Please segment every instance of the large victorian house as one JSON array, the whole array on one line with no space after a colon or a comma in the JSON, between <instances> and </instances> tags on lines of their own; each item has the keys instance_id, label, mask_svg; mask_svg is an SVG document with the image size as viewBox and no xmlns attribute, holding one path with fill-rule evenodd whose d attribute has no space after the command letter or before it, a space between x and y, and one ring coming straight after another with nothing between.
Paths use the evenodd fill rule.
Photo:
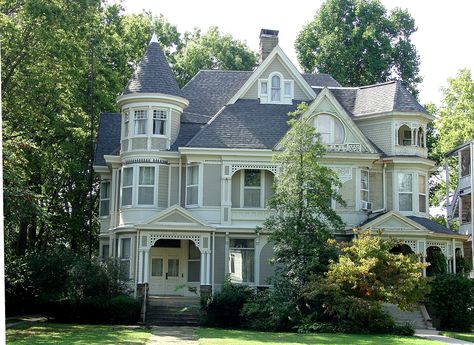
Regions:
<instances>
[{"instance_id":1,"label":"large victorian house","mask_svg":"<svg viewBox=\"0 0 474 345\"><path fill-rule=\"evenodd\" d=\"M339 190L347 205L342 206L334 202L332 206L346 223L345 230L335 235L341 239L350 239L354 227L384 229L384 235L402 239L401 251L419 253L424 258L434 249L444 252L451 270L455 270L455 253L461 251L466 237L428 220L428 177L435 163L427 158L426 133L427 124L434 119L398 81L359 87L343 87L328 74L301 74L278 45L278 31L261 30L260 65L253 71L203 70L180 90L155 36L151 41L141 61L117 102L120 113L101 113L94 169L100 177L100 256L118 258L123 276L129 279L133 288L148 282L150 295L189 295L193 289L219 290L227 273L233 282L264 287L273 270L268 260L272 257L272 246L266 233L256 233L255 229L270 213L266 203L272 195L272 183L280 167L272 161L276 146L288 130L288 113L295 110L299 103L306 102L309 106L302 119L315 127L328 151L320 163L333 168L343 185Z\"/></svg>"}]
</instances>

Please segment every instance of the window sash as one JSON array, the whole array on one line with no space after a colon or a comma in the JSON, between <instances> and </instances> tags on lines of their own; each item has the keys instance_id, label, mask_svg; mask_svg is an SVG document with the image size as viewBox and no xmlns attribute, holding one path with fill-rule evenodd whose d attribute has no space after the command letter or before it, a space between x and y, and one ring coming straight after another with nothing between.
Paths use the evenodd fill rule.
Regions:
<instances>
[{"instance_id":1,"label":"window sash","mask_svg":"<svg viewBox=\"0 0 474 345\"><path fill-rule=\"evenodd\" d=\"M254 248L230 248L229 251L230 261L229 259L230 268L231 280L235 282L248 283L253 283L255 280L255 252Z\"/></svg>"},{"instance_id":2,"label":"window sash","mask_svg":"<svg viewBox=\"0 0 474 345\"><path fill-rule=\"evenodd\" d=\"M419 201L418 199L419 207L419 212L421 212L425 213L426 211L426 177L423 175L419 175L418 178L418 183Z\"/></svg>"},{"instance_id":3,"label":"window sash","mask_svg":"<svg viewBox=\"0 0 474 345\"><path fill-rule=\"evenodd\" d=\"M165 110L153 110L153 134L158 135L165 135L166 131L166 126L167 114Z\"/></svg>"},{"instance_id":4,"label":"window sash","mask_svg":"<svg viewBox=\"0 0 474 345\"><path fill-rule=\"evenodd\" d=\"M147 118L148 120L147 111L145 110L135 110L134 113L135 131L135 135L143 135L147 133Z\"/></svg>"},{"instance_id":5,"label":"window sash","mask_svg":"<svg viewBox=\"0 0 474 345\"><path fill-rule=\"evenodd\" d=\"M292 83L289 81L285 81L284 84L284 95L287 96L292 96Z\"/></svg>"},{"instance_id":6,"label":"window sash","mask_svg":"<svg viewBox=\"0 0 474 345\"><path fill-rule=\"evenodd\" d=\"M124 206L128 206L132 205L133 191L133 167L128 167L130 168L123 168L122 173L123 171L122 182L122 186L121 205Z\"/></svg>"},{"instance_id":7,"label":"window sash","mask_svg":"<svg viewBox=\"0 0 474 345\"><path fill-rule=\"evenodd\" d=\"M198 193L199 195L199 166L191 166L187 168L187 173L186 196L186 204L189 205L197 205L199 202Z\"/></svg>"},{"instance_id":8,"label":"window sash","mask_svg":"<svg viewBox=\"0 0 474 345\"><path fill-rule=\"evenodd\" d=\"M369 172L364 170L361 171L360 190L360 197L361 201L368 202L369 202Z\"/></svg>"},{"instance_id":9,"label":"window sash","mask_svg":"<svg viewBox=\"0 0 474 345\"><path fill-rule=\"evenodd\" d=\"M110 182L103 182L101 183L100 194L100 207L99 212L100 216L108 216L110 213Z\"/></svg>"},{"instance_id":10,"label":"window sash","mask_svg":"<svg viewBox=\"0 0 474 345\"><path fill-rule=\"evenodd\" d=\"M268 85L266 81L262 81L260 84L260 95L265 96L267 95L268 91Z\"/></svg>"},{"instance_id":11,"label":"window sash","mask_svg":"<svg viewBox=\"0 0 474 345\"><path fill-rule=\"evenodd\" d=\"M281 101L281 79L279 76L275 75L271 77L271 101L276 101L274 102Z\"/></svg>"}]
</instances>

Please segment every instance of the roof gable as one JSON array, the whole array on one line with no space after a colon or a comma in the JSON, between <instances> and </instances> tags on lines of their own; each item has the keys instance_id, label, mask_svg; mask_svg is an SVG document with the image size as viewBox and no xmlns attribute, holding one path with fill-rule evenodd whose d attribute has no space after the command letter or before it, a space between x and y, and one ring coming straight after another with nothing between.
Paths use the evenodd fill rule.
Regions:
<instances>
[{"instance_id":1,"label":"roof gable","mask_svg":"<svg viewBox=\"0 0 474 345\"><path fill-rule=\"evenodd\" d=\"M280 47L277 45L272 52L263 62L253 73L252 75L228 102L227 104L234 104L236 101L244 96L254 84L258 83L258 80L272 63L275 59L279 58L282 64L289 74L295 83L295 88L297 84L301 89L308 99L313 99L316 95L310 86Z\"/></svg>"},{"instance_id":2,"label":"roof gable","mask_svg":"<svg viewBox=\"0 0 474 345\"><path fill-rule=\"evenodd\" d=\"M209 229L213 228L210 225L194 216L190 212L178 205L175 205L161 212L157 215L147 220L145 223L138 226L140 228L168 228L171 224L175 229L176 227L180 228L192 230L192 229L199 230Z\"/></svg>"},{"instance_id":3,"label":"roof gable","mask_svg":"<svg viewBox=\"0 0 474 345\"><path fill-rule=\"evenodd\" d=\"M377 229L384 230L386 235L395 232L406 231L420 233L427 233L428 231L426 228L414 221L394 211L390 211L372 220L370 220L363 225L362 224L362 229Z\"/></svg>"}]
</instances>

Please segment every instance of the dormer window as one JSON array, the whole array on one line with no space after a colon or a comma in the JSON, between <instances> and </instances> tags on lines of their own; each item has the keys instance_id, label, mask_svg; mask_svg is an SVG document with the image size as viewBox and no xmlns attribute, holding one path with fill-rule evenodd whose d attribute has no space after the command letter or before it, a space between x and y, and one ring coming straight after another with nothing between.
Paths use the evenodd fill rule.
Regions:
<instances>
[{"instance_id":1,"label":"dormer window","mask_svg":"<svg viewBox=\"0 0 474 345\"><path fill-rule=\"evenodd\" d=\"M135 135L142 135L146 134L147 122L147 111L145 110L135 110L134 113L134 121Z\"/></svg>"},{"instance_id":2,"label":"dormer window","mask_svg":"<svg viewBox=\"0 0 474 345\"><path fill-rule=\"evenodd\" d=\"M340 121L336 117L329 115L323 114L317 116L315 123L317 132L320 134L321 142L325 144L340 144L344 143L345 136L344 127Z\"/></svg>"},{"instance_id":3,"label":"dormer window","mask_svg":"<svg viewBox=\"0 0 474 345\"><path fill-rule=\"evenodd\" d=\"M167 113L165 110L153 110L153 134L158 135L165 135L166 131L166 127Z\"/></svg>"},{"instance_id":4,"label":"dormer window","mask_svg":"<svg viewBox=\"0 0 474 345\"><path fill-rule=\"evenodd\" d=\"M281 79L278 75L274 75L271 79L271 101L274 102L281 102Z\"/></svg>"},{"instance_id":5,"label":"dormer window","mask_svg":"<svg viewBox=\"0 0 474 345\"><path fill-rule=\"evenodd\" d=\"M261 103L291 104L293 100L294 88L294 84L292 80L284 80L282 74L275 72L269 75L268 79L260 79L259 82L258 95Z\"/></svg>"}]
</instances>

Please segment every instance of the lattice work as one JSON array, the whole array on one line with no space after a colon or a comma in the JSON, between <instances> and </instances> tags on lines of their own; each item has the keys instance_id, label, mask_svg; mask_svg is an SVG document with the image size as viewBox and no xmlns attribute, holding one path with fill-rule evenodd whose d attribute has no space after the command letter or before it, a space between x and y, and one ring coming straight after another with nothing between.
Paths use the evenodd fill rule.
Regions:
<instances>
[{"instance_id":1,"label":"lattice work","mask_svg":"<svg viewBox=\"0 0 474 345\"><path fill-rule=\"evenodd\" d=\"M154 245L156 241L160 240L161 239L168 239L185 240L189 240L193 241L198 248L202 251L202 247L201 236L197 235L178 234L166 233L156 233L149 236L149 245L150 247Z\"/></svg>"},{"instance_id":2,"label":"lattice work","mask_svg":"<svg viewBox=\"0 0 474 345\"><path fill-rule=\"evenodd\" d=\"M409 246L414 253L416 253L416 245L417 241L415 240L403 240L403 242L404 244Z\"/></svg>"},{"instance_id":3,"label":"lattice work","mask_svg":"<svg viewBox=\"0 0 474 345\"><path fill-rule=\"evenodd\" d=\"M232 164L231 170L231 174L233 174L237 171L243 169L265 170L267 170L275 174L277 173L277 169L278 169L277 165L271 165L251 164Z\"/></svg>"},{"instance_id":4,"label":"lattice work","mask_svg":"<svg viewBox=\"0 0 474 345\"><path fill-rule=\"evenodd\" d=\"M439 247L444 255L447 256L446 243L444 242L432 241L428 241L427 244L427 249L431 246L435 246Z\"/></svg>"}]
</instances>

